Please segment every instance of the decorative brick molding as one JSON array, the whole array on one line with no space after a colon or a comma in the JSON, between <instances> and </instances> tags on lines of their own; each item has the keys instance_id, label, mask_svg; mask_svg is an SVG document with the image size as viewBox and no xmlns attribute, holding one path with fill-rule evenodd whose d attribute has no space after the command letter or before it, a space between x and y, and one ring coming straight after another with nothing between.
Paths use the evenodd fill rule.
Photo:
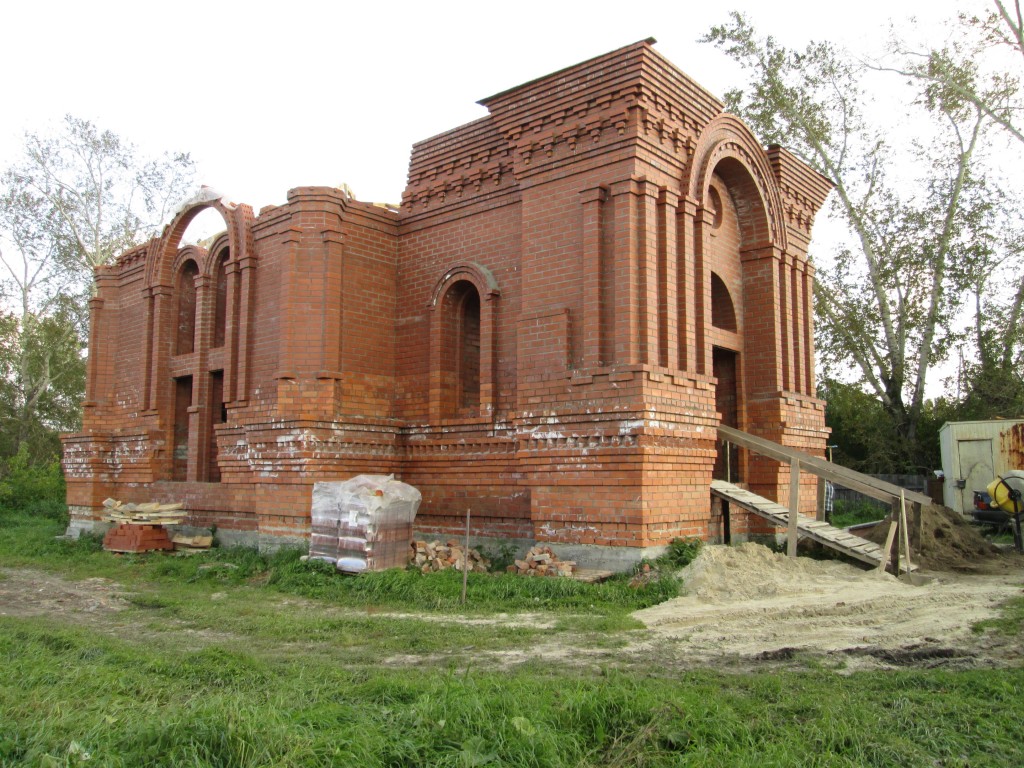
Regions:
<instances>
[{"instance_id":1,"label":"decorative brick molding","mask_svg":"<svg viewBox=\"0 0 1024 768\"><path fill-rule=\"evenodd\" d=\"M91 317L87 396L81 433L64 436L64 463L75 532L94 526L103 498L183 502L193 525L216 525L226 540L269 544L309 537L311 484L366 473L394 473L424 493L415 529L428 536L460 532L470 508L474 535L556 543L590 555L617 547L616 564L655 551L676 536L722 537L726 525L711 503L709 480L724 465L715 430L722 422L820 455L826 442L823 404L814 397L813 269L805 257L813 220L831 185L786 150L760 147L747 127L644 40L481 100L489 115L414 145L401 207L361 203L347 189L296 187L282 204L254 212L207 189L183 207L158 237L99 269ZM788 469L738 451L728 469L763 495L779 499L788 493ZM220 212L226 231L203 248L181 245L187 224L205 208ZM761 524L738 515L732 532L763 533Z\"/></svg>"}]
</instances>

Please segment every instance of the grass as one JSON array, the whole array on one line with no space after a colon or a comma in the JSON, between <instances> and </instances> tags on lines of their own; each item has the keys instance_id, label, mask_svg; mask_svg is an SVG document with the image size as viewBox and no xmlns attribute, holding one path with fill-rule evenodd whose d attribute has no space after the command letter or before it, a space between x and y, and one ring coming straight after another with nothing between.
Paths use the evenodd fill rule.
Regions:
<instances>
[{"instance_id":1,"label":"grass","mask_svg":"<svg viewBox=\"0 0 1024 768\"><path fill-rule=\"evenodd\" d=\"M834 504L832 516L832 525L838 528L843 528L858 524L878 521L884 519L889 512L875 504L866 501L852 502L837 500Z\"/></svg>"},{"instance_id":2,"label":"grass","mask_svg":"<svg viewBox=\"0 0 1024 768\"><path fill-rule=\"evenodd\" d=\"M669 677L658 672L585 675L562 669L477 670L467 657L442 668L397 669L353 667L337 656L297 657L226 646L156 650L88 631L22 620L0 619L0 765L194 766L429 766L498 765L521 766L700 766L1021 765L1020 724L1024 715L1024 675L1021 671L861 673L847 678L824 672L778 675L732 675L697 671Z\"/></svg>"},{"instance_id":3,"label":"grass","mask_svg":"<svg viewBox=\"0 0 1024 768\"><path fill-rule=\"evenodd\" d=\"M801 671L748 674L676 669L653 656L632 664L614 650L642 632L630 612L679 588L670 578L633 589L624 578L605 585L571 585L563 580L483 576L470 580L470 606L456 610L452 600L462 585L455 575L402 572L346 577L300 563L294 551L268 558L250 550L226 550L188 557L112 556L92 541L73 543L55 539L58 523L0 512L0 564L52 572L70 579L103 577L116 580L129 591L125 610L84 617L0 617L0 766L573 766L1018 766L1024 762L1024 670L928 670L843 674L811 665ZM584 661L500 663L547 642L580 649ZM1009 623L991 629L1020 634L1024 601L1006 611ZM499 611L519 616L493 622Z\"/></svg>"}]
</instances>

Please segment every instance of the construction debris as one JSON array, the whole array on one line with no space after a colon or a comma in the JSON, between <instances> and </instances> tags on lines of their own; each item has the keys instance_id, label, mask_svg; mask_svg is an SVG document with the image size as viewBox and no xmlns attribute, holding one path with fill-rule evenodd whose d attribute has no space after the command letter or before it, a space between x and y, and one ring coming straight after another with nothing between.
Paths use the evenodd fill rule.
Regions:
<instances>
[{"instance_id":1,"label":"construction debris","mask_svg":"<svg viewBox=\"0 0 1024 768\"><path fill-rule=\"evenodd\" d=\"M198 551L210 549L213 545L213 535L198 535L190 536L182 534L175 534L172 539L172 543L176 551Z\"/></svg>"},{"instance_id":2,"label":"construction debris","mask_svg":"<svg viewBox=\"0 0 1024 768\"><path fill-rule=\"evenodd\" d=\"M413 541L412 546L412 564L425 573L449 569L464 570L466 548L457 541L453 539L444 544L439 541L426 542L422 541ZM469 568L470 572L487 572L490 566L490 562L474 549L468 549Z\"/></svg>"},{"instance_id":3,"label":"construction debris","mask_svg":"<svg viewBox=\"0 0 1024 768\"><path fill-rule=\"evenodd\" d=\"M532 547L522 560L517 559L514 564L507 567L508 572L528 576L572 577L578 568L575 561L559 560L550 547L539 545Z\"/></svg>"},{"instance_id":4,"label":"construction debris","mask_svg":"<svg viewBox=\"0 0 1024 768\"><path fill-rule=\"evenodd\" d=\"M106 511L102 517L103 521L133 525L149 525L180 524L188 514L181 503L165 504L155 503L124 503L118 500L108 498L102 503Z\"/></svg>"}]
</instances>

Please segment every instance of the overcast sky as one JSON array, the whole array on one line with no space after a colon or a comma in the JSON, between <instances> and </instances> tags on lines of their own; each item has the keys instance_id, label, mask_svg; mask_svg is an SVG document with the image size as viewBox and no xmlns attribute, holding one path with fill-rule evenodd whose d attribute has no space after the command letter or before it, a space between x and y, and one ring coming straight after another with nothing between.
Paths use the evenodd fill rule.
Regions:
<instances>
[{"instance_id":1,"label":"overcast sky","mask_svg":"<svg viewBox=\"0 0 1024 768\"><path fill-rule=\"evenodd\" d=\"M890 23L921 40L939 43L951 33L948 23L959 11L986 12L992 5L985 0L863 0L853 3L827 3L816 0L701 2L683 0L609 3L520 0L516 2L286 2L195 0L144 2L30 0L5 4L0 14L0 171L20 153L25 131L45 131L67 114L90 120L153 153L169 150L190 152L199 165L199 181L255 208L285 202L287 190L295 186L348 184L361 201L400 202L412 143L483 116L482 98L641 39L656 37L658 51L717 96L743 83L740 71L712 46L696 42L712 25L725 22L733 9L745 12L759 31L799 49L812 40L830 40L866 55L883 50ZM812 250L827 253L841 230L823 212L815 226ZM223 225L215 215L190 227L189 240L208 235ZM896 110L909 93L896 77L886 78ZM933 374L931 389L940 390L942 376Z\"/></svg>"},{"instance_id":2,"label":"overcast sky","mask_svg":"<svg viewBox=\"0 0 1024 768\"><path fill-rule=\"evenodd\" d=\"M573 2L321 2L136 2L30 0L6 4L0 15L0 98L5 114L0 126L0 168L6 167L20 149L25 130L44 130L67 113L89 119L152 151L188 151L199 164L200 181L254 207L283 202L292 186L348 184L360 200L400 202L412 143L484 115L477 100L577 62L650 36L664 55L715 94L740 83L740 74L714 47L695 42L713 24L723 22L732 7L747 14L759 29L797 47L813 39L830 39L860 50L881 48L890 16L900 26L915 14L921 27L943 33L937 22L953 17L959 8L988 8L982 0L865 0L855 3L737 0L732 3L649 0L643 3Z\"/></svg>"}]
</instances>

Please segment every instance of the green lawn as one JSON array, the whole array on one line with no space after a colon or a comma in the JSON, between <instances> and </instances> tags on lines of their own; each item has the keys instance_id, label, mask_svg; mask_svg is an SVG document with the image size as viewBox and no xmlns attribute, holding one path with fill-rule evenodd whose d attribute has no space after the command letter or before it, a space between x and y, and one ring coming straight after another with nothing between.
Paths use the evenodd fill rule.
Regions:
<instances>
[{"instance_id":1,"label":"green lawn","mask_svg":"<svg viewBox=\"0 0 1024 768\"><path fill-rule=\"evenodd\" d=\"M0 568L29 568L71 580L101 577L118 581L130 595L122 611L0 617L0 766L1024 766L1024 671L1013 670L863 672L847 674L810 665L800 671L742 674L706 669L675 670L653 655L636 659L617 652L644 631L629 613L677 591L670 578L638 590L622 579L606 585L482 575L471 579L467 609L457 608L461 580L455 575L394 572L353 579L301 564L293 552L266 559L249 550L221 551L190 557L113 556L93 542L58 542L59 523L0 512ZM595 660L519 661L521 651L557 643L584 650ZM984 630L1019 632L1019 621Z\"/></svg>"}]
</instances>

